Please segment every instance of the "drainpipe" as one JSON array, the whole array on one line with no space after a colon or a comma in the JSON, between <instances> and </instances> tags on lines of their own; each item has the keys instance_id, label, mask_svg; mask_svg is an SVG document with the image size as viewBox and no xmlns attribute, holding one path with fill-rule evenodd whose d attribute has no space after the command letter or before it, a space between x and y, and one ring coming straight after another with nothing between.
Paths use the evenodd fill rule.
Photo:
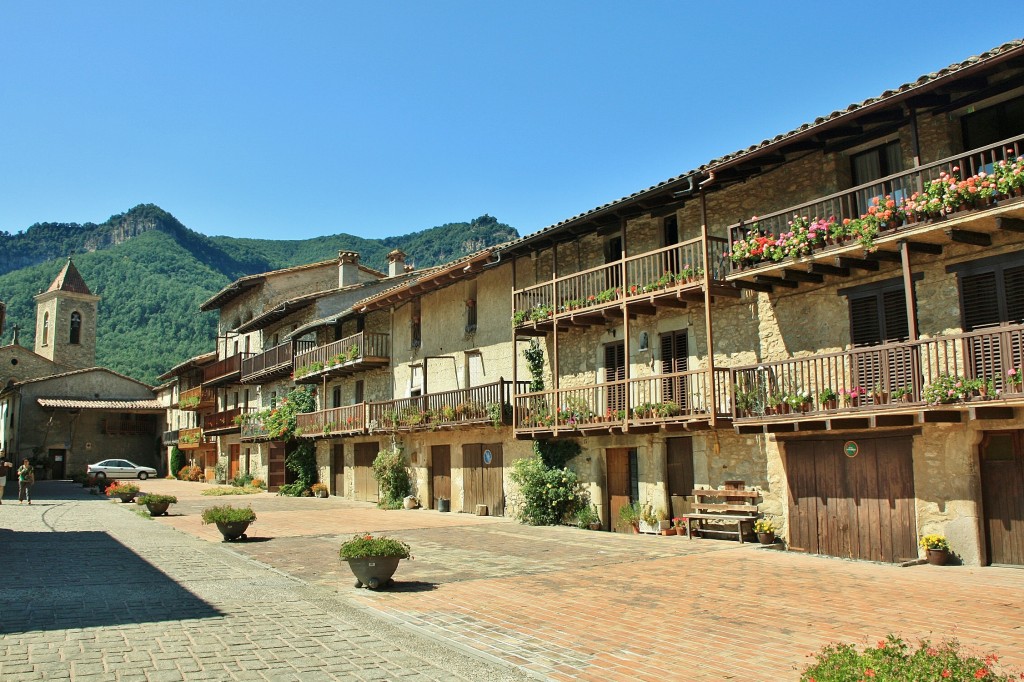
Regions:
<instances>
[{"instance_id":1,"label":"drainpipe","mask_svg":"<svg viewBox=\"0 0 1024 682\"><path fill-rule=\"evenodd\" d=\"M712 429L717 427L717 412L715 382L714 342L711 309L710 279L713 273L712 264L710 258L708 237L706 196L705 187L715 181L715 176L712 171L706 179L699 183L699 193L701 209L701 227L702 247L704 263L704 275L703 286L707 352L708 356L707 367L708 375L707 382L708 400L707 404L710 412L710 425Z\"/></svg>"}]
</instances>

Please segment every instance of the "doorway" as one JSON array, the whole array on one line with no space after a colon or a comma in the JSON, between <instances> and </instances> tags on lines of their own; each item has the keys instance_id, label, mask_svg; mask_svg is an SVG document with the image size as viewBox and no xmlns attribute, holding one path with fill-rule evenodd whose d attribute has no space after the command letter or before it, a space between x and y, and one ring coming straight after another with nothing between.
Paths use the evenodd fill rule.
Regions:
<instances>
[{"instance_id":1,"label":"doorway","mask_svg":"<svg viewBox=\"0 0 1024 682\"><path fill-rule=\"evenodd\" d=\"M639 496L639 490L637 455L636 449L628 448L606 449L606 504L608 512L609 526L613 532L632 533L632 528L620 522L619 517L620 509L636 501Z\"/></svg>"},{"instance_id":2,"label":"doorway","mask_svg":"<svg viewBox=\"0 0 1024 682\"><path fill-rule=\"evenodd\" d=\"M986 432L981 445L981 476L985 531L989 564L1024 566L1024 500L1021 495L1024 485L1024 431Z\"/></svg>"},{"instance_id":3,"label":"doorway","mask_svg":"<svg viewBox=\"0 0 1024 682\"><path fill-rule=\"evenodd\" d=\"M443 498L451 500L451 454L449 445L436 445L431 447L431 470L432 492L431 508L438 509L438 499Z\"/></svg>"},{"instance_id":4,"label":"doorway","mask_svg":"<svg viewBox=\"0 0 1024 682\"><path fill-rule=\"evenodd\" d=\"M354 495L356 500L371 502L379 502L379 485L373 474L373 463L380 449L379 442L355 443L354 450Z\"/></svg>"},{"instance_id":5,"label":"doorway","mask_svg":"<svg viewBox=\"0 0 1024 682\"><path fill-rule=\"evenodd\" d=\"M51 448L48 452L50 475L51 480L63 480L65 476L66 466L66 449Z\"/></svg>"},{"instance_id":6,"label":"doorway","mask_svg":"<svg viewBox=\"0 0 1024 682\"><path fill-rule=\"evenodd\" d=\"M332 494L336 496L344 496L346 491L345 488L345 473L344 450L343 444L332 444L331 470Z\"/></svg>"}]
</instances>

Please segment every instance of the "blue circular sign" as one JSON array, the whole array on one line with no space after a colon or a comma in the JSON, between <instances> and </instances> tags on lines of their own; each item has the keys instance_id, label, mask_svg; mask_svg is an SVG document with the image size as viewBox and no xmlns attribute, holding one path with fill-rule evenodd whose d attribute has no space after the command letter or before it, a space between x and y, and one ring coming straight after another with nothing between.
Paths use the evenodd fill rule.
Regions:
<instances>
[{"instance_id":1,"label":"blue circular sign","mask_svg":"<svg viewBox=\"0 0 1024 682\"><path fill-rule=\"evenodd\" d=\"M492 452L489 449L484 451L483 456L483 462L488 465L492 462L493 458Z\"/></svg>"}]
</instances>

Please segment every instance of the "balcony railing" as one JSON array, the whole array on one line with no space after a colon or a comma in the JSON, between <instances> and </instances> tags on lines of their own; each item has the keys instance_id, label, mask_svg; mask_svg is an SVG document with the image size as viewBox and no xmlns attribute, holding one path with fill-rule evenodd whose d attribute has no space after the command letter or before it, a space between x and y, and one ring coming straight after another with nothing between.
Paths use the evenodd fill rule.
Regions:
<instances>
[{"instance_id":1,"label":"balcony railing","mask_svg":"<svg viewBox=\"0 0 1024 682\"><path fill-rule=\"evenodd\" d=\"M201 428L191 428L187 429L180 429L178 435L178 446L180 450L197 449L206 442Z\"/></svg>"},{"instance_id":2,"label":"balcony railing","mask_svg":"<svg viewBox=\"0 0 1024 682\"><path fill-rule=\"evenodd\" d=\"M205 416L203 430L205 434L221 434L240 431L240 423L236 422L236 419L249 412L249 408L235 408Z\"/></svg>"},{"instance_id":3,"label":"balcony railing","mask_svg":"<svg viewBox=\"0 0 1024 682\"><path fill-rule=\"evenodd\" d=\"M316 344L311 341L290 341L243 359L241 365L241 383L254 383L261 380L268 380L289 375L293 370L293 362L295 351L300 352L313 348Z\"/></svg>"},{"instance_id":4,"label":"balcony railing","mask_svg":"<svg viewBox=\"0 0 1024 682\"><path fill-rule=\"evenodd\" d=\"M731 418L729 403L729 369L716 369L714 385L709 382L709 371L704 369L691 371L654 375L633 379L517 395L515 399L515 430L520 431L583 431L621 429L633 426L654 426L710 420L713 414L718 418Z\"/></svg>"},{"instance_id":5,"label":"balcony railing","mask_svg":"<svg viewBox=\"0 0 1024 682\"><path fill-rule=\"evenodd\" d=\"M727 254L733 253L733 243L754 231L760 234L777 236L791 231L790 222L797 216L811 220L835 218L840 225L844 219L856 219L867 213L874 200L889 197L898 205L925 189L931 181L939 178L942 173L964 179L983 172L989 177L998 163L1018 158L1024 151L1024 136L1017 136L996 144L965 152L845 190L770 213L760 214L749 221L736 223L728 227L729 242ZM907 217L896 216L886 222L874 241L884 241L887 236L933 224L938 229L945 229L944 219L957 216L958 207L949 207L946 212L936 212L928 219L912 213ZM845 238L830 239L826 242L820 241L813 245L812 255L856 246L856 242ZM776 262L767 259L763 262L731 265L734 277L742 269L750 270L762 267L767 270L793 264L792 257ZM996 205L980 199L963 205L964 210Z\"/></svg>"},{"instance_id":6,"label":"balcony railing","mask_svg":"<svg viewBox=\"0 0 1024 682\"><path fill-rule=\"evenodd\" d=\"M355 405L333 408L297 415L297 432L306 437L337 435L349 435L363 432L366 427L366 403L360 403Z\"/></svg>"},{"instance_id":7,"label":"balcony railing","mask_svg":"<svg viewBox=\"0 0 1024 682\"><path fill-rule=\"evenodd\" d=\"M203 368L203 385L215 385L233 382L239 380L241 375L241 366L243 359L250 356L250 353L239 353L232 356L216 362Z\"/></svg>"},{"instance_id":8,"label":"balcony railing","mask_svg":"<svg viewBox=\"0 0 1024 682\"><path fill-rule=\"evenodd\" d=\"M212 388L195 387L191 389L181 392L179 398L178 409L182 410L193 411L211 408L216 404L216 391Z\"/></svg>"},{"instance_id":9,"label":"balcony railing","mask_svg":"<svg viewBox=\"0 0 1024 682\"><path fill-rule=\"evenodd\" d=\"M296 354L294 361L294 378L297 383L306 383L315 382L324 377L337 377L376 367L386 366L390 361L390 348L389 335L380 333L360 332L343 339Z\"/></svg>"},{"instance_id":10,"label":"balcony railing","mask_svg":"<svg viewBox=\"0 0 1024 682\"><path fill-rule=\"evenodd\" d=\"M161 441L164 446L176 445L179 440L179 431L177 430L164 431L162 435Z\"/></svg>"},{"instance_id":11,"label":"balcony railing","mask_svg":"<svg viewBox=\"0 0 1024 682\"><path fill-rule=\"evenodd\" d=\"M1024 360L1024 325L1013 325L965 333L862 348L765 363L732 369L731 390L737 421L791 420L796 416L823 416L892 411L913 411L939 405L944 409L981 405L984 400L1005 399L1024 399L1020 384L1011 381L1009 372L1018 377ZM827 389L838 395L834 400L822 395Z\"/></svg>"},{"instance_id":12,"label":"balcony railing","mask_svg":"<svg viewBox=\"0 0 1024 682\"><path fill-rule=\"evenodd\" d=\"M711 280L723 280L727 273L728 241L721 238L709 237L707 242L699 238L622 259L611 263L561 277L515 291L513 295L514 321L517 327L538 326L563 317L579 318L629 301L648 301L656 306L661 299L674 298L688 290L700 290L706 280L705 247L710 261Z\"/></svg>"},{"instance_id":13,"label":"balcony railing","mask_svg":"<svg viewBox=\"0 0 1024 682\"><path fill-rule=\"evenodd\" d=\"M269 439L269 432L261 420L253 420L251 417L242 421L240 425L240 436L241 440L246 441L264 440Z\"/></svg>"},{"instance_id":14,"label":"balcony railing","mask_svg":"<svg viewBox=\"0 0 1024 682\"><path fill-rule=\"evenodd\" d=\"M374 431L428 430L478 425L488 423L498 426L511 423L511 414L513 383L502 380L494 383L469 388L427 394L420 396L383 402L368 403L368 417L367 428ZM529 382L516 382L518 391L528 389Z\"/></svg>"}]
</instances>

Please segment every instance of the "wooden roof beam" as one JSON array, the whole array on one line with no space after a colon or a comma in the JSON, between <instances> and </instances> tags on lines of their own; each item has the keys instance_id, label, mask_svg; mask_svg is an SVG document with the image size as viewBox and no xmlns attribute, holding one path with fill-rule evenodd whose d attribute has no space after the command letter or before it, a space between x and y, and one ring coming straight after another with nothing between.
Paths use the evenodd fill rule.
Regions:
<instances>
[{"instance_id":1,"label":"wooden roof beam","mask_svg":"<svg viewBox=\"0 0 1024 682\"><path fill-rule=\"evenodd\" d=\"M836 266L849 269L853 268L871 271L879 271L879 265L878 261L864 259L846 256L840 256L835 259Z\"/></svg>"},{"instance_id":2,"label":"wooden roof beam","mask_svg":"<svg viewBox=\"0 0 1024 682\"><path fill-rule=\"evenodd\" d=\"M898 263L902 262L902 258L898 252L882 250L878 250L867 254L866 258L870 260L892 262Z\"/></svg>"},{"instance_id":3,"label":"wooden roof beam","mask_svg":"<svg viewBox=\"0 0 1024 682\"><path fill-rule=\"evenodd\" d=\"M815 274L828 275L847 277L850 275L850 269L847 267L843 267L822 263L813 263L809 266L808 271Z\"/></svg>"},{"instance_id":4,"label":"wooden roof beam","mask_svg":"<svg viewBox=\"0 0 1024 682\"><path fill-rule=\"evenodd\" d=\"M959 229L950 229L947 233L950 238L953 242L979 246L991 246L992 240L989 234L978 232Z\"/></svg>"},{"instance_id":5,"label":"wooden roof beam","mask_svg":"<svg viewBox=\"0 0 1024 682\"><path fill-rule=\"evenodd\" d=\"M923 242L915 242L911 241L907 242L908 250L912 252L933 255L941 255L943 250L942 245Z\"/></svg>"},{"instance_id":6,"label":"wooden roof beam","mask_svg":"<svg viewBox=\"0 0 1024 682\"><path fill-rule=\"evenodd\" d=\"M736 280L735 285L741 289L748 289L762 292L771 293L773 289L772 285L767 283L747 280Z\"/></svg>"},{"instance_id":7,"label":"wooden roof beam","mask_svg":"<svg viewBox=\"0 0 1024 682\"><path fill-rule=\"evenodd\" d=\"M786 280L780 277L765 275L754 275L754 283L764 284L768 284L772 286L780 286L785 288L796 289L799 285L798 281Z\"/></svg>"},{"instance_id":8,"label":"wooden roof beam","mask_svg":"<svg viewBox=\"0 0 1024 682\"><path fill-rule=\"evenodd\" d=\"M787 268L788 269L784 269L782 279L796 282L823 283L824 279L822 275L813 273L806 271Z\"/></svg>"},{"instance_id":9,"label":"wooden roof beam","mask_svg":"<svg viewBox=\"0 0 1024 682\"><path fill-rule=\"evenodd\" d=\"M1024 219L1005 217L998 217L996 220L996 225L998 229L1013 232L1024 233Z\"/></svg>"}]
</instances>

